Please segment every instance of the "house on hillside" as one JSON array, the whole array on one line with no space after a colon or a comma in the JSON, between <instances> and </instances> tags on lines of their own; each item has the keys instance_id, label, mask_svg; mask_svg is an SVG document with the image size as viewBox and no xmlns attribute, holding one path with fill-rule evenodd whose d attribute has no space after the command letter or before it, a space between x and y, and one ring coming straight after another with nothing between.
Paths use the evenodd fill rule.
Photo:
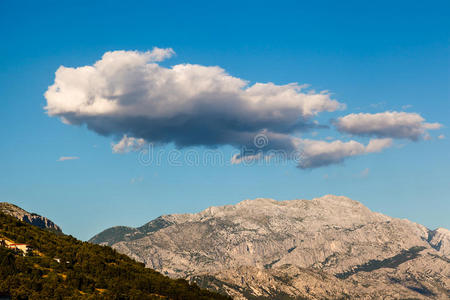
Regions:
<instances>
[{"instance_id":1,"label":"house on hillside","mask_svg":"<svg viewBox=\"0 0 450 300\"><path fill-rule=\"evenodd\" d=\"M31 246L27 244L19 243L15 243L6 239L2 239L1 241L0 239L0 246L8 248L14 250L16 250L16 252L22 252L23 255L25 255L29 254L32 250Z\"/></svg>"},{"instance_id":2,"label":"house on hillside","mask_svg":"<svg viewBox=\"0 0 450 300\"><path fill-rule=\"evenodd\" d=\"M31 252L31 247L29 245L25 244L22 244L14 243L6 246L10 249L22 251L23 255L29 254L27 253Z\"/></svg>"}]
</instances>

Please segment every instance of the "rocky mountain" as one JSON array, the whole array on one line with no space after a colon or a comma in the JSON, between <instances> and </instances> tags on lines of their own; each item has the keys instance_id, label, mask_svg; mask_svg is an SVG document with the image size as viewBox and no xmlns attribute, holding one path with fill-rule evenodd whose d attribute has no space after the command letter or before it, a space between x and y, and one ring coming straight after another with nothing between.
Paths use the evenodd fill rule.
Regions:
<instances>
[{"instance_id":1,"label":"rocky mountain","mask_svg":"<svg viewBox=\"0 0 450 300\"><path fill-rule=\"evenodd\" d=\"M30 213L17 206L10 203L4 202L0 202L0 211L6 214L14 217L20 220L36 226L43 229L46 229L57 232L62 233L61 228L53 222L47 218L34 213Z\"/></svg>"},{"instance_id":2,"label":"rocky mountain","mask_svg":"<svg viewBox=\"0 0 450 300\"><path fill-rule=\"evenodd\" d=\"M340 299L344 298L385 299L411 298L418 299L450 299L450 231L442 228L430 230L419 224L403 219L392 218L372 211L360 203L345 197L329 195L311 200L278 201L271 199L246 200L235 205L209 208L199 213L162 216L138 228L116 227L108 229L92 238L91 242L106 245L174 278L185 278L211 290L230 295L237 299Z\"/></svg>"}]
</instances>

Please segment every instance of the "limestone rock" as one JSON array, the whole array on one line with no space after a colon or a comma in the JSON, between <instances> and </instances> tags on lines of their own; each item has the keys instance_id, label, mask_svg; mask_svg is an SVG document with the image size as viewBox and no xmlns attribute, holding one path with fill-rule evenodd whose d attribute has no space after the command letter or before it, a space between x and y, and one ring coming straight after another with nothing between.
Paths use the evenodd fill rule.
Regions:
<instances>
[{"instance_id":1,"label":"limestone rock","mask_svg":"<svg viewBox=\"0 0 450 300\"><path fill-rule=\"evenodd\" d=\"M278 201L271 199L246 200L234 205L211 207L199 213L162 216L139 228L109 229L92 238L93 242L109 245L121 252L171 277L189 279L204 287L230 295L238 299L317 299L340 299L344 297L369 299L426 298L447 299L450 293L449 271L450 232L446 229L440 228L432 231L421 225L407 220L392 218L372 211L360 203L346 197L329 195L312 200L300 200Z\"/></svg>"}]
</instances>

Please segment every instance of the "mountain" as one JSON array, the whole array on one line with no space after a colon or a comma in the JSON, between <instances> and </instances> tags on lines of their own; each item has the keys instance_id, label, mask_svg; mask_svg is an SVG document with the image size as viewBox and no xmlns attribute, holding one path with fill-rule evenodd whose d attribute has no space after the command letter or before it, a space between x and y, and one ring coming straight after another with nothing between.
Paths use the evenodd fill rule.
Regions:
<instances>
[{"instance_id":1,"label":"mountain","mask_svg":"<svg viewBox=\"0 0 450 300\"><path fill-rule=\"evenodd\" d=\"M20 220L43 229L47 229L51 231L62 233L62 231L60 227L50 220L46 218L34 213L30 213L15 205L10 203L4 202L0 202L0 212L14 217Z\"/></svg>"},{"instance_id":2,"label":"mountain","mask_svg":"<svg viewBox=\"0 0 450 300\"><path fill-rule=\"evenodd\" d=\"M171 279L117 252L111 248L80 241L70 236L42 229L0 212L0 299L173 299L227 299L229 298L200 288L196 285L181 279L177 280Z\"/></svg>"},{"instance_id":3,"label":"mountain","mask_svg":"<svg viewBox=\"0 0 450 300\"><path fill-rule=\"evenodd\" d=\"M329 195L311 200L278 201L271 199L246 200L235 205L211 207L197 214L179 214L162 216L138 228L114 227L106 230L93 237L90 241L98 244L111 246L118 251L174 278L184 278L209 289L241 299L329 299L358 298L373 299L384 298L445 299L450 298L450 232L446 229L430 230L419 224L403 219L392 218L372 211L360 203L345 197Z\"/></svg>"}]
</instances>

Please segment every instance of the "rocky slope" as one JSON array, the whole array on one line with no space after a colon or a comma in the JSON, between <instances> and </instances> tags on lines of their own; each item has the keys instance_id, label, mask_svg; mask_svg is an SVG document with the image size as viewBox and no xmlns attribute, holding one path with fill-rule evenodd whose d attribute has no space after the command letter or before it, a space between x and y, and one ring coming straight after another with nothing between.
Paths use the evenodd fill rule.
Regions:
<instances>
[{"instance_id":1,"label":"rocky slope","mask_svg":"<svg viewBox=\"0 0 450 300\"><path fill-rule=\"evenodd\" d=\"M209 208L197 214L170 215L162 216L138 228L116 227L107 230L91 238L92 242L109 245L121 252L141 262L172 277L186 278L212 290L216 290L239 299L335 299L344 297L373 299L378 298L425 298L448 299L450 292L450 232L442 228L432 231L421 225L405 220L396 219L371 211L360 203L345 197L329 195L311 200L278 201L271 199L246 200L236 205Z\"/></svg>"},{"instance_id":2,"label":"rocky slope","mask_svg":"<svg viewBox=\"0 0 450 300\"><path fill-rule=\"evenodd\" d=\"M8 215L15 217L20 220L36 226L40 228L62 233L61 228L53 222L45 217L39 215L34 213L30 213L17 206L10 203L4 202L0 202L0 211Z\"/></svg>"}]
</instances>

